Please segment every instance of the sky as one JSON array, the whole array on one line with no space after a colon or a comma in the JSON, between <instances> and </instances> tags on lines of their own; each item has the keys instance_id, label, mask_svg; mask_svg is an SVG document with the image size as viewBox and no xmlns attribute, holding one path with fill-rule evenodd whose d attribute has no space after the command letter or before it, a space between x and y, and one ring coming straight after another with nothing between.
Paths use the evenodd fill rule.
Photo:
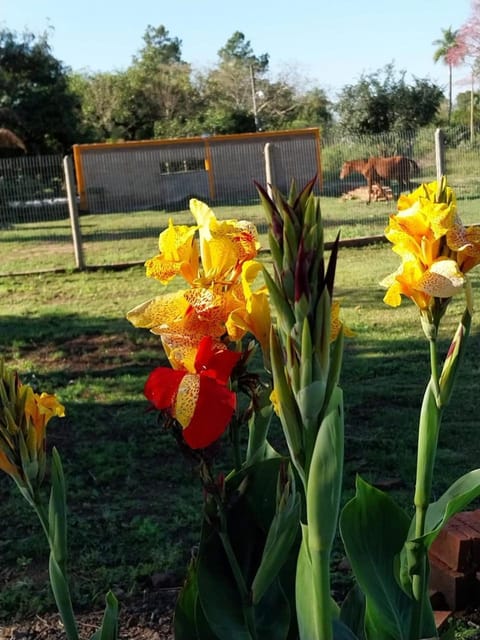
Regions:
<instances>
[{"instance_id":1,"label":"sky","mask_svg":"<svg viewBox=\"0 0 480 640\"><path fill-rule=\"evenodd\" d=\"M382 2L350 0L242 0L235 2L212 0L84 0L75 3L68 0L0 0L0 27L21 33L25 30L38 34L48 31L53 55L74 71L117 71L127 68L143 44L143 36L148 25L164 25L171 37L179 38L182 43L182 58L198 69L213 67L218 61L217 52L236 31L241 31L250 42L255 54L269 53L272 78L293 71L304 80L306 87L316 86L324 89L333 101L344 86L356 83L362 75L373 73L393 62L396 72L405 71L407 83L414 78L427 78L446 90L448 86L448 68L441 62L433 63L434 41L442 37L442 29L460 27L471 15L471 0L386 0ZM469 89L467 67L454 70L454 94Z\"/></svg>"}]
</instances>

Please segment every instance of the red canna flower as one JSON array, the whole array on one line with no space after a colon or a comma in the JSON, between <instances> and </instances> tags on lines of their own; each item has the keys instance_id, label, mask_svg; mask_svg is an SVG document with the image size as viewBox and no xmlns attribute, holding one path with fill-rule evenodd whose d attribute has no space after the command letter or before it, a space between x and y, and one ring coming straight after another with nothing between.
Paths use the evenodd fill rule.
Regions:
<instances>
[{"instance_id":1,"label":"red canna flower","mask_svg":"<svg viewBox=\"0 0 480 640\"><path fill-rule=\"evenodd\" d=\"M185 441L192 449L206 448L222 435L230 421L236 406L236 395L226 386L231 373L241 356L241 353L231 351L215 343L210 336L206 336L200 342L195 360L195 374L184 370L176 370L166 367L159 367L152 371L144 387L144 396L158 409L167 411L181 424Z\"/></svg>"}]
</instances>

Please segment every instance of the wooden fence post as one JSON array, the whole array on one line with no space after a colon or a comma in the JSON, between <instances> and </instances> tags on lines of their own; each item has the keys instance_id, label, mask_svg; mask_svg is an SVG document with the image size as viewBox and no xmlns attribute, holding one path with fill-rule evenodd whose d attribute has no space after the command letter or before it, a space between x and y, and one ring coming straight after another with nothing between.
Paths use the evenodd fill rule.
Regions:
<instances>
[{"instance_id":1,"label":"wooden fence post","mask_svg":"<svg viewBox=\"0 0 480 640\"><path fill-rule=\"evenodd\" d=\"M435 130L435 151L436 171L437 181L439 181L446 172L445 159L445 137L444 133L440 127Z\"/></svg>"},{"instance_id":2,"label":"wooden fence post","mask_svg":"<svg viewBox=\"0 0 480 640\"><path fill-rule=\"evenodd\" d=\"M81 270L85 268L83 249L76 196L75 182L72 159L68 156L65 156L63 160L63 166L65 178L68 206L70 219L75 257L76 267Z\"/></svg>"}]
</instances>

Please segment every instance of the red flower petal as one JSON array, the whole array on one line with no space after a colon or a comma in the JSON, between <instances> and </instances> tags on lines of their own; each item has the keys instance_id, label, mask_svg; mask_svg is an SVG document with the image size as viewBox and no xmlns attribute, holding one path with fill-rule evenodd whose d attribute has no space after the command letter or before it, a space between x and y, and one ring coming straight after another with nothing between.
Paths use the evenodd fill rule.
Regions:
<instances>
[{"instance_id":1,"label":"red flower petal","mask_svg":"<svg viewBox=\"0 0 480 640\"><path fill-rule=\"evenodd\" d=\"M215 379L222 384L226 384L234 367L241 357L242 353L232 351L225 348L220 348L215 345L211 336L206 336L200 341L195 360L195 368L197 372Z\"/></svg>"},{"instance_id":2,"label":"red flower petal","mask_svg":"<svg viewBox=\"0 0 480 640\"><path fill-rule=\"evenodd\" d=\"M191 422L183 431L183 435L186 442L192 449L204 448L210 445L221 436L226 429L231 419L236 406L236 395L225 386L208 376L202 375L200 379L200 385L199 396Z\"/></svg>"},{"instance_id":3,"label":"red flower petal","mask_svg":"<svg viewBox=\"0 0 480 640\"><path fill-rule=\"evenodd\" d=\"M166 367L158 367L151 372L144 386L144 394L149 401L158 409L168 409L172 407L180 383L187 371L174 370Z\"/></svg>"}]
</instances>

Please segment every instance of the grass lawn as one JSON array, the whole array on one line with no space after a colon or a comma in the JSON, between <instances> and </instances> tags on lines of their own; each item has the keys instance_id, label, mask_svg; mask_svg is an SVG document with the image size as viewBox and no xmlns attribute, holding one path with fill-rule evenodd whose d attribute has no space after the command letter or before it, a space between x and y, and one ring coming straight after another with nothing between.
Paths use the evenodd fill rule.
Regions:
<instances>
[{"instance_id":1,"label":"grass lawn","mask_svg":"<svg viewBox=\"0 0 480 640\"><path fill-rule=\"evenodd\" d=\"M189 211L170 212L162 211L140 211L142 212L84 215L80 216L80 223L85 264L89 266L105 266L143 261L157 252L158 233L168 225L168 220L171 216L176 224L193 224L194 220ZM75 270L75 257L69 219L62 219L0 226L0 274L10 274L53 269ZM342 239L348 239L383 234L389 214L395 210L395 202L373 202L368 206L360 200L343 200L337 197L322 197L322 212L325 223L325 237L327 241L333 241L339 229ZM251 220L258 226L262 241L266 244L264 215L260 204L240 207L214 207L217 218L234 218ZM462 220L466 223L480 222L480 200L460 200Z\"/></svg>"},{"instance_id":2,"label":"grass lawn","mask_svg":"<svg viewBox=\"0 0 480 640\"><path fill-rule=\"evenodd\" d=\"M165 585L180 585L192 547L198 540L202 495L191 463L180 454L172 437L157 426L155 413L149 413L141 389L150 370L164 362L159 339L145 330L133 329L124 317L128 309L164 290L157 282L147 279L141 266L121 270L58 274L42 274L0 278L0 350L8 364L18 369L22 380L46 391L55 392L66 406L67 418L50 423L47 444L58 447L64 463L68 485L71 574L76 610L101 605L105 591L111 587L121 599L150 589L153 575L161 575ZM341 249L337 271L337 294L342 300L343 318L357 335L346 341L342 381L345 396L346 442L344 501L353 494L355 474L359 473L367 480L388 487L409 513L412 509L417 423L421 399L428 377L428 347L421 330L417 312L409 302L394 310L383 304L379 280L396 268L398 259L387 244ZM53 607L47 581L45 546L40 528L7 476L0 476L0 548L3 561L0 570L0 624ZM472 337L457 389L444 416L434 489L437 496L457 477L479 465L477 383L480 366L479 324L474 316ZM445 320L441 343L445 350L462 310L462 300L453 301ZM143 258L155 254L156 239L142 238ZM336 592L342 594L349 574L335 573ZM480 279L473 271L472 276L476 300L480 297ZM340 544L334 556L334 570L343 556Z\"/></svg>"}]
</instances>

